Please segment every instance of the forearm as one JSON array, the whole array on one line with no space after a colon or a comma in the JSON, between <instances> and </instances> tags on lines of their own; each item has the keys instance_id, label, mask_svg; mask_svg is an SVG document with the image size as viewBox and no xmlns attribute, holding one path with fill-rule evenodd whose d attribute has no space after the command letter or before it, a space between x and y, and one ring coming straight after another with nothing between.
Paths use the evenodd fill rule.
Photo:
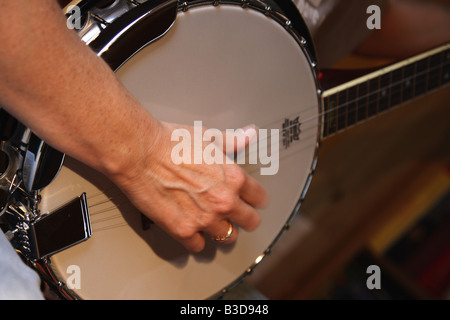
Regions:
<instances>
[{"instance_id":1,"label":"forearm","mask_svg":"<svg viewBox=\"0 0 450 320\"><path fill-rule=\"evenodd\" d=\"M215 238L225 234L228 239L222 243L231 243L236 240L238 232L233 223L248 231L253 230L258 226L260 218L255 208L267 204L267 196L262 186L235 164L187 164L177 165L172 161L171 149L175 143L171 141L171 135L180 125L156 121L122 86L108 66L80 41L73 31L67 29L56 0L0 0L0 104L49 144L107 175L125 194L135 207L179 241L188 249L197 252L205 246L205 233ZM186 130L194 131L193 127L185 126ZM214 152L225 152L219 148Z\"/></svg>"},{"instance_id":2,"label":"forearm","mask_svg":"<svg viewBox=\"0 0 450 320\"><path fill-rule=\"evenodd\" d=\"M55 0L28 1L22 0L0 1L0 44L0 104L23 123L52 146L109 175L123 172L122 168L128 165L130 143L141 143L142 138L150 145L152 140L151 133L155 132L157 123L122 86L108 66L85 45L80 40L74 32L66 28L64 18ZM142 137L145 132L147 136Z\"/></svg>"}]
</instances>

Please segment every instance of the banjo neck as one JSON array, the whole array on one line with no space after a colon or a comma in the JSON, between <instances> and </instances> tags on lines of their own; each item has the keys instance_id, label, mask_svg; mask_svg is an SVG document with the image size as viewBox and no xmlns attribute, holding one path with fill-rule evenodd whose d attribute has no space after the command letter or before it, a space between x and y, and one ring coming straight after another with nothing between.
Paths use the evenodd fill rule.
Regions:
<instances>
[{"instance_id":1,"label":"banjo neck","mask_svg":"<svg viewBox=\"0 0 450 320\"><path fill-rule=\"evenodd\" d=\"M439 47L405 60L393 64L362 76L358 76L352 80L325 90L322 95L323 112L321 137L326 138L373 117L381 114L397 106L444 86L450 82L450 42Z\"/></svg>"}]
</instances>

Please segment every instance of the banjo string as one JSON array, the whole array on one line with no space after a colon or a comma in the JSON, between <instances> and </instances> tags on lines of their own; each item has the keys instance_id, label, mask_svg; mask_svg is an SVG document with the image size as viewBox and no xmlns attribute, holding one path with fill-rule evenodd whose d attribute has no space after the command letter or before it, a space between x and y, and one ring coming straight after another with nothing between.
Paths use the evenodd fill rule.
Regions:
<instances>
[{"instance_id":1,"label":"banjo string","mask_svg":"<svg viewBox=\"0 0 450 320\"><path fill-rule=\"evenodd\" d=\"M357 102L367 99L364 103L366 106L379 99L380 94L382 95L386 94L387 90L390 89L390 96L395 95L402 94L405 88L399 85L403 83L409 83L411 90L413 86L412 81L415 77L419 77L431 72L441 69L449 65L450 61L444 61L424 71L419 72L412 76L398 81L392 82L389 85L383 86L371 92L358 96L343 103L337 105L309 118L300 121L301 125L311 121L315 121L319 118L321 118L328 114L353 104L355 104L355 110L358 110ZM427 77L415 79L415 86L420 86L425 85L430 81ZM318 107L314 105L305 109L302 112L313 110ZM282 129L284 130L288 130L296 126L298 124L293 124ZM285 117L277 122L272 122L269 126L284 120L289 117ZM301 116L300 112L290 116L291 117Z\"/></svg>"},{"instance_id":2,"label":"banjo string","mask_svg":"<svg viewBox=\"0 0 450 320\"><path fill-rule=\"evenodd\" d=\"M120 209L120 201L128 201L126 197L113 185L111 185L94 194L88 196L88 206L90 213L93 232L98 232L105 231L127 226L128 224L124 219L123 215ZM293 156L302 151L303 148L306 148L310 145L306 145L303 147L290 153L286 152L282 152L280 160L286 157ZM255 173L261 167L257 165L252 165L245 170L250 174ZM114 193L117 195L111 195L110 193ZM105 194L109 192L108 196Z\"/></svg>"},{"instance_id":3,"label":"banjo string","mask_svg":"<svg viewBox=\"0 0 450 320\"><path fill-rule=\"evenodd\" d=\"M327 114L349 106L355 103L355 111L358 111L357 103L362 100L367 99L366 105L374 101L370 98L379 99L380 95L384 95L388 89L391 89L390 95L401 94L404 89L401 84L412 80L413 78L438 69L448 65L450 62L444 62L440 64L432 67L429 70L420 72L409 78L393 82L374 91L349 100L344 103L339 104L322 112L291 125L284 127L282 131L293 129L299 125L303 125L322 118ZM101 214L105 214L117 210L118 213L105 216L90 223L99 227L95 229L96 232L113 229L126 226L126 222L120 222L110 225L105 225L101 227L100 224L114 220L114 219L123 218L119 208L113 201L113 196L89 204L90 210L102 205L113 204L105 208L97 208L96 211L90 212L90 215L94 217ZM300 130L302 140L305 141L305 138L313 138L317 135L318 129L316 126L310 126ZM280 159L286 156L291 156L308 148L312 147L317 143L310 143L292 152L287 152L290 150L280 148ZM314 105L305 109L300 113L293 114L273 122L265 127L269 127L293 117L301 116L305 112L313 110L318 107ZM114 185L90 196L89 201L99 196L105 195L105 193L116 188ZM425 85L429 79L425 78L416 79L415 85ZM253 164L250 168L246 168L248 173L254 173L261 167ZM248 147L250 149L251 144L264 142L264 139L259 139L259 141L251 141ZM265 138L268 139L271 137L272 133L268 133ZM412 86L411 81L408 85ZM250 157L255 154L249 154Z\"/></svg>"}]
</instances>

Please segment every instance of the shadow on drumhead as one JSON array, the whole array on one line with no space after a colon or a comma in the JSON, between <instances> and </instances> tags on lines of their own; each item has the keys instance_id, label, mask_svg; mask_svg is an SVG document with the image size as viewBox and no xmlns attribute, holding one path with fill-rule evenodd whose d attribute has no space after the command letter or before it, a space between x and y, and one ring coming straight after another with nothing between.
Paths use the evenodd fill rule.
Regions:
<instances>
[{"instance_id":1,"label":"shadow on drumhead","mask_svg":"<svg viewBox=\"0 0 450 320\"><path fill-rule=\"evenodd\" d=\"M227 245L219 245L212 240L206 235L206 241L205 248L200 253L192 254L157 225L153 223L140 212L127 198L121 190L102 174L95 170L71 158L67 157L64 165L69 169L87 181L100 191L102 198L107 200L99 200L99 193L95 191L90 194L88 190L83 190L87 195L93 233L93 237L87 241L96 241L96 232L102 232L106 230L113 231L117 228L127 228L127 232L131 231L129 239L122 239L130 242L129 251L135 249L133 244L136 240L129 240L134 234L144 241L152 252L148 252L148 254L154 254L178 268L183 268L187 263L190 255L198 262L203 263L213 262L218 250L229 253L233 248L235 244ZM143 255L147 253L140 249L135 252L136 255ZM105 250L108 250L106 243ZM93 189L90 185L88 189ZM116 248L109 248L113 250Z\"/></svg>"}]
</instances>

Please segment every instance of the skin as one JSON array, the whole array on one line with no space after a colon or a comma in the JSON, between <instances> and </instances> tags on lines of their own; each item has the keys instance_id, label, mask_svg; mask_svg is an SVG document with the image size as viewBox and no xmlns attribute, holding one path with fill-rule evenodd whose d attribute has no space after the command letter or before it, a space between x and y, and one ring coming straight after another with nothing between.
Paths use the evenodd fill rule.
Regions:
<instances>
[{"instance_id":1,"label":"skin","mask_svg":"<svg viewBox=\"0 0 450 320\"><path fill-rule=\"evenodd\" d=\"M171 134L174 129L183 127L193 133L193 128L159 121L146 111L121 84L108 66L80 41L75 32L67 29L65 19L57 2L53 0L0 0L0 105L50 145L106 175L123 191L137 208L192 252L199 252L204 248L206 236L226 236L231 222L245 230L254 230L260 224L260 217L256 209L267 205L268 197L262 186L235 164L210 164L175 165L170 158L172 149ZM234 226L232 237L226 243L235 242L239 233Z\"/></svg>"},{"instance_id":2,"label":"skin","mask_svg":"<svg viewBox=\"0 0 450 320\"><path fill-rule=\"evenodd\" d=\"M173 145L170 138L173 130L182 126L160 121L151 116L124 88L107 65L82 43L74 32L68 30L60 8L55 0L0 0L0 101L0 105L52 146L103 173L119 186L137 208L193 252L201 251L205 243L205 236L222 236L227 234L230 222L246 230L254 230L261 221L256 209L267 205L268 197L261 185L235 165L174 165L170 158L170 151ZM382 24L382 30L376 32L357 50L361 53L382 56L405 56L449 39L448 32L448 0L431 1L417 0L390 0L391 6ZM231 243L236 240L238 233L235 227L233 235L226 243ZM185 127L193 135L193 127ZM411 37L400 36L406 34L415 35ZM416 43L411 49L412 39Z\"/></svg>"}]
</instances>

